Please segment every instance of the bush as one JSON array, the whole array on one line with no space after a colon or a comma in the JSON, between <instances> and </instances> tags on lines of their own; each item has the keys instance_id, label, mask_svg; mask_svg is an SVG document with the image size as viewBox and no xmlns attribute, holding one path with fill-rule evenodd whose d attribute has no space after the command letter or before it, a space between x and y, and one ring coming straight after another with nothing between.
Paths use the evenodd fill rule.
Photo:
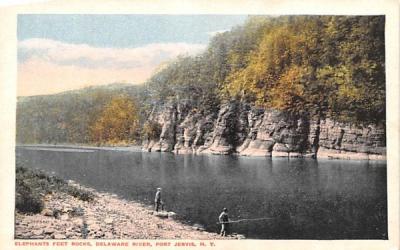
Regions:
<instances>
[{"instance_id":1,"label":"bush","mask_svg":"<svg viewBox=\"0 0 400 250\"><path fill-rule=\"evenodd\" d=\"M16 196L15 205L17 210L24 213L39 213L43 210L44 204L41 197L33 192L31 188L23 181L25 180L17 179L16 186Z\"/></svg>"},{"instance_id":2,"label":"bush","mask_svg":"<svg viewBox=\"0 0 400 250\"><path fill-rule=\"evenodd\" d=\"M74 186L70 186L66 181L54 176L49 176L41 171L33 170L29 170L21 166L21 164L17 163L16 174L16 208L19 212L28 213L40 213L44 207L43 196L55 192L66 193L84 201L91 201L95 198L92 193Z\"/></svg>"},{"instance_id":3,"label":"bush","mask_svg":"<svg viewBox=\"0 0 400 250\"><path fill-rule=\"evenodd\" d=\"M94 199L94 195L90 192L80 189L76 187L68 186L67 191L67 193L83 201L92 201Z\"/></svg>"}]
</instances>

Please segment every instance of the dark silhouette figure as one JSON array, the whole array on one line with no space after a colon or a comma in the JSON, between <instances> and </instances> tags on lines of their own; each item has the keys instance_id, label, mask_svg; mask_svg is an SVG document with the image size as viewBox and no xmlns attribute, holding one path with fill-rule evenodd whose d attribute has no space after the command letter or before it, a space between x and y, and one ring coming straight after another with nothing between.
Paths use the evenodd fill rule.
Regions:
<instances>
[{"instance_id":1,"label":"dark silhouette figure","mask_svg":"<svg viewBox=\"0 0 400 250\"><path fill-rule=\"evenodd\" d=\"M222 236L226 236L228 233L228 225L229 219L228 212L227 208L223 208L223 210L219 217L219 221L221 224L221 230L220 235Z\"/></svg>"},{"instance_id":2,"label":"dark silhouette figure","mask_svg":"<svg viewBox=\"0 0 400 250\"><path fill-rule=\"evenodd\" d=\"M155 211L158 212L161 207L162 209L162 205L163 201L162 203L161 192L161 188L157 188L157 191L155 197Z\"/></svg>"}]
</instances>

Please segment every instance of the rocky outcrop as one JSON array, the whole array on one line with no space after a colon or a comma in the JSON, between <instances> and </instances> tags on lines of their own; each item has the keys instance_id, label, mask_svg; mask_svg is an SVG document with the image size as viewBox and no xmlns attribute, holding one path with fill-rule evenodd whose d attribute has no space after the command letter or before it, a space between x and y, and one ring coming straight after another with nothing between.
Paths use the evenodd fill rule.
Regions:
<instances>
[{"instance_id":1,"label":"rocky outcrop","mask_svg":"<svg viewBox=\"0 0 400 250\"><path fill-rule=\"evenodd\" d=\"M145 140L142 147L144 151L163 152L169 152L173 151L176 144L179 143L181 138L179 136L183 128L178 125L183 121L188 119L187 116L190 110L190 102L179 102L177 103L171 102L164 105L155 106L150 114L148 119L162 125L161 130L160 136L159 140Z\"/></svg>"},{"instance_id":2,"label":"rocky outcrop","mask_svg":"<svg viewBox=\"0 0 400 250\"><path fill-rule=\"evenodd\" d=\"M176 125L177 115L177 109L176 105L172 104L168 105L167 105L159 115L157 118L157 123L162 124L162 128L160 136L160 140L151 145L151 147L152 151L159 152L167 152L171 151L174 147L175 143Z\"/></svg>"},{"instance_id":3,"label":"rocky outcrop","mask_svg":"<svg viewBox=\"0 0 400 250\"><path fill-rule=\"evenodd\" d=\"M264 112L261 122L256 123L258 128L251 128L253 129L248 140L248 145L245 147L241 147L240 155L253 156L297 157L302 156L310 151L308 138L310 126L308 118L304 116L299 116L289 115L281 112L270 110Z\"/></svg>"},{"instance_id":4,"label":"rocky outcrop","mask_svg":"<svg viewBox=\"0 0 400 250\"><path fill-rule=\"evenodd\" d=\"M167 105L153 117L162 125L162 131L159 142L148 142L143 146L145 150L181 153L239 154L243 156L284 157L307 157L355 159L386 159L386 149L385 128L373 125L365 126L337 122L329 118L323 119L319 116L307 114L296 115L274 110L268 110L252 107L248 104L234 101L221 105L218 114L203 115L190 108L190 104L180 105Z\"/></svg>"},{"instance_id":5,"label":"rocky outcrop","mask_svg":"<svg viewBox=\"0 0 400 250\"><path fill-rule=\"evenodd\" d=\"M195 143L196 136L198 129L198 122L201 118L202 117L198 114L191 112L183 121L182 123L177 126L178 128L176 135L177 139L177 142L174 147L174 152L177 153L193 153L195 149L195 145L197 142Z\"/></svg>"},{"instance_id":6,"label":"rocky outcrop","mask_svg":"<svg viewBox=\"0 0 400 250\"><path fill-rule=\"evenodd\" d=\"M319 142L318 157L323 158L361 159L370 159L374 160L385 159L386 155L386 134L384 128L379 128L373 125L363 126L347 124L336 122L330 119L321 121L320 128Z\"/></svg>"},{"instance_id":7,"label":"rocky outcrop","mask_svg":"<svg viewBox=\"0 0 400 250\"><path fill-rule=\"evenodd\" d=\"M214 132L210 136L207 147L202 153L223 154L230 154L235 152L237 146L241 144L244 141L248 126L247 115L248 111L248 107L244 106L237 102L233 102L228 104L223 105L219 111L217 120L214 126Z\"/></svg>"}]
</instances>

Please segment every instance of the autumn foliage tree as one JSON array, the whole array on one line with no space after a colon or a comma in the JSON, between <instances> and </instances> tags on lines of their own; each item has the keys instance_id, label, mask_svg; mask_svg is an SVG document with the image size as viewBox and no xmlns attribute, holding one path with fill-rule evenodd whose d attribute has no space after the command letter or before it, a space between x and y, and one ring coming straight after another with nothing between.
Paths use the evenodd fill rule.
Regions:
<instances>
[{"instance_id":1,"label":"autumn foliage tree","mask_svg":"<svg viewBox=\"0 0 400 250\"><path fill-rule=\"evenodd\" d=\"M384 38L384 17L378 16L359 16L355 17L341 16L300 16L296 17L280 17L272 21L264 32L258 47L249 53L249 63L243 67L229 73L222 88L222 93L228 96L252 101L260 106L294 112L308 112L331 116L339 120L354 122L367 122L384 123L385 117L385 61Z\"/></svg>"},{"instance_id":2,"label":"autumn foliage tree","mask_svg":"<svg viewBox=\"0 0 400 250\"><path fill-rule=\"evenodd\" d=\"M109 143L113 144L118 143L132 143L139 138L139 118L138 109L135 101L125 96L116 96L105 107L90 129L92 141L99 143Z\"/></svg>"},{"instance_id":3,"label":"autumn foliage tree","mask_svg":"<svg viewBox=\"0 0 400 250\"><path fill-rule=\"evenodd\" d=\"M200 55L182 58L168 65L151 78L148 84L150 91L159 95L161 102L175 100L189 99L198 111L208 110L232 99L240 100L260 107L276 109L294 113L305 113L316 114L354 123L385 123L385 51L384 32L385 16L281 16L277 17L253 16L242 26L235 27L230 31L221 33L213 37L206 51Z\"/></svg>"},{"instance_id":4,"label":"autumn foliage tree","mask_svg":"<svg viewBox=\"0 0 400 250\"><path fill-rule=\"evenodd\" d=\"M220 104L234 99L254 106L294 113L305 113L352 123L374 123L384 126L386 117L385 102L385 16L251 16L244 24L213 36L207 48L203 53L192 56L182 56L162 65L145 84L126 87L109 86L103 89L60 94L56 95L19 98L17 109L17 141L24 143L89 143L130 142L138 138L140 134L155 138L159 133L158 125L148 123L147 119L155 107L169 103L182 104L204 116L217 115ZM136 132L139 126L143 129L140 133Z\"/></svg>"}]
</instances>

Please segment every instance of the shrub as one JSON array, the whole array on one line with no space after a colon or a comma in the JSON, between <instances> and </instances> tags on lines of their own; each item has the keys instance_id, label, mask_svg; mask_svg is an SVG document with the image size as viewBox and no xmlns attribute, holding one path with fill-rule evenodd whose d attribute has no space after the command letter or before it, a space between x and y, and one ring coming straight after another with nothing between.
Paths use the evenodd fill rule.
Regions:
<instances>
[{"instance_id":1,"label":"shrub","mask_svg":"<svg viewBox=\"0 0 400 250\"><path fill-rule=\"evenodd\" d=\"M94 195L90 192L74 186L70 186L67 182L55 176L50 176L40 171L23 168L21 164L17 163L16 174L16 208L19 212L26 213L40 213L44 206L43 197L47 194L58 192L66 193L84 201L91 201L94 199Z\"/></svg>"},{"instance_id":2,"label":"shrub","mask_svg":"<svg viewBox=\"0 0 400 250\"><path fill-rule=\"evenodd\" d=\"M76 187L68 186L67 189L67 193L83 201L92 201L94 199L94 195L90 192L80 189Z\"/></svg>"},{"instance_id":3,"label":"shrub","mask_svg":"<svg viewBox=\"0 0 400 250\"><path fill-rule=\"evenodd\" d=\"M16 196L15 205L17 210L24 213L39 213L43 210L44 204L41 197L33 192L31 188L21 179L17 179L16 186Z\"/></svg>"}]
</instances>

